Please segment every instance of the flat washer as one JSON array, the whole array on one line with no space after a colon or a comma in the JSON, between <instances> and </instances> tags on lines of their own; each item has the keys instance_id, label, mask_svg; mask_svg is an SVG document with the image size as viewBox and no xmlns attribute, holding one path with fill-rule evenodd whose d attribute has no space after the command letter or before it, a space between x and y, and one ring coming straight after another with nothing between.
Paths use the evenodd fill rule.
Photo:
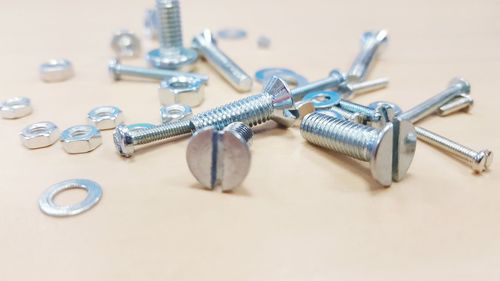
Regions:
<instances>
[{"instance_id":1,"label":"flat washer","mask_svg":"<svg viewBox=\"0 0 500 281\"><path fill-rule=\"evenodd\" d=\"M341 98L341 96L338 92L332 91L318 91L314 92L311 92L304 96L303 101L311 101L317 110L322 109L329 109L336 105L340 102Z\"/></svg>"},{"instance_id":2,"label":"flat washer","mask_svg":"<svg viewBox=\"0 0 500 281\"><path fill-rule=\"evenodd\" d=\"M41 196L39 200L39 206L42 212L50 216L62 217L67 216L73 216L79 214L88 210L98 203L102 196L102 190L100 185L93 181L85 179L72 179L60 182L49 187ZM53 201L56 195L66 190L76 188L87 190L87 197L82 201L76 204L63 206L58 205Z\"/></svg>"},{"instance_id":3,"label":"flat washer","mask_svg":"<svg viewBox=\"0 0 500 281\"><path fill-rule=\"evenodd\" d=\"M247 32L245 30L241 29L222 29L224 30L219 30L217 33L217 37L223 39L242 39L246 37L247 36Z\"/></svg>"},{"instance_id":4,"label":"flat washer","mask_svg":"<svg viewBox=\"0 0 500 281\"><path fill-rule=\"evenodd\" d=\"M284 80L290 84L294 84L298 87L308 84L308 80L304 76L300 75L293 71L289 69L283 68L266 68L258 70L255 74L256 81L264 85L272 76L276 76Z\"/></svg>"}]
</instances>

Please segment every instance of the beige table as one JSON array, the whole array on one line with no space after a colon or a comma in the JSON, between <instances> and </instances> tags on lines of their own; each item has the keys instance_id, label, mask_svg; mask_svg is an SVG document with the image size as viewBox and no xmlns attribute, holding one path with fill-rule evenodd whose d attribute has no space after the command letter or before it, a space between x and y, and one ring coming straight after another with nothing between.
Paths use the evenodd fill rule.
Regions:
<instances>
[{"instance_id":1,"label":"beige table","mask_svg":"<svg viewBox=\"0 0 500 281\"><path fill-rule=\"evenodd\" d=\"M1 66L0 100L17 95L31 97L35 111L31 116L17 120L0 120L1 135L0 144L0 280L292 280L500 280L500 193L498 160L489 172L477 177L463 164L420 142L408 178L388 189L378 188L365 164L321 150L306 143L295 128L262 131L254 138L252 170L242 187L232 194L201 190L191 175L185 161L186 139L140 151L133 159L122 159L114 151L111 131L103 131L103 145L88 155L67 155L58 143L50 148L31 151L21 146L17 134L26 124L49 119L64 128L85 122L85 114L97 105L117 105L125 112L127 122L159 122L157 84L146 82L112 82L106 72L107 59L112 55L109 45L111 32L124 26L141 34L144 9L153 6L153 1L89 1L27 0L0 2ZM499 110L498 77L500 65L500 5L498 1L263 1L182 1L185 42L203 28L241 27L248 30L249 38L241 41L220 41L220 47L251 74L261 67L283 66L291 68L313 80L322 78L334 67L347 69L358 51L360 34L366 29L387 28L391 36L390 45L371 74L371 78L390 77L391 84L387 90L359 97L355 101L392 100L406 109L442 90L453 76L460 75L470 80L476 104L471 113L424 120L421 125L475 148L487 148L500 152L497 118ZM69 178L90 178L102 184L105 196L95 208L79 216L61 219L49 217L40 212L37 205L38 196L50 185ZM37 65L51 57L66 57L74 62L77 77L64 83L46 84L38 80ZM196 112L246 95L237 93L205 64L199 64L199 72L209 74L211 79L205 102ZM272 38L271 50L257 49L256 39L261 33ZM84 192L69 192L58 197L59 202L73 202L84 196ZM144 50L156 45L143 38ZM145 65L145 61L139 59L128 64Z\"/></svg>"}]
</instances>

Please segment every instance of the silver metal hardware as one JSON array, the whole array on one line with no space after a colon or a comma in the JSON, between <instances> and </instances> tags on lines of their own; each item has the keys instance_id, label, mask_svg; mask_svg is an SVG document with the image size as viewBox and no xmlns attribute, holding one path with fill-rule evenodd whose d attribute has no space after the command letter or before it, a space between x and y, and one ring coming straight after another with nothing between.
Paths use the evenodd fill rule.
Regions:
<instances>
[{"instance_id":1,"label":"silver metal hardware","mask_svg":"<svg viewBox=\"0 0 500 281\"><path fill-rule=\"evenodd\" d=\"M64 130L61 134L60 138L64 149L67 153L72 154L86 153L91 151L95 149L102 144L102 140L101 135L99 129L94 126L88 125L77 125Z\"/></svg>"},{"instance_id":2,"label":"silver metal hardware","mask_svg":"<svg viewBox=\"0 0 500 281\"><path fill-rule=\"evenodd\" d=\"M222 191L231 191L242 183L249 171L251 162L251 155L249 147L249 143L253 135L252 129L240 122L235 122L220 131L213 127L208 127L195 132L190 141L187 148L186 158L190 171L200 184L209 189L214 189L217 185L221 185Z\"/></svg>"},{"instance_id":3,"label":"silver metal hardware","mask_svg":"<svg viewBox=\"0 0 500 281\"><path fill-rule=\"evenodd\" d=\"M209 78L205 75L201 74L190 73L184 72L179 72L171 70L151 68L144 68L132 66L122 65L119 59L111 59L108 64L108 70L113 80L117 81L121 80L123 76L140 77L144 78L148 78L156 80L163 80L168 79L174 77L193 77L201 80L207 83Z\"/></svg>"},{"instance_id":4,"label":"silver metal hardware","mask_svg":"<svg viewBox=\"0 0 500 281\"><path fill-rule=\"evenodd\" d=\"M453 99L449 102L441 106L438 110L438 115L442 116L446 116L459 111L464 110L468 111L473 105L474 102L472 97L468 94L462 94L457 97Z\"/></svg>"},{"instance_id":5,"label":"silver metal hardware","mask_svg":"<svg viewBox=\"0 0 500 281\"><path fill-rule=\"evenodd\" d=\"M268 80L274 76L276 76L282 79L288 83L288 85L298 87L306 85L310 82L303 76L289 69L283 68L264 68L259 70L255 74L255 78L258 83L264 84L268 82Z\"/></svg>"},{"instance_id":6,"label":"silver metal hardware","mask_svg":"<svg viewBox=\"0 0 500 281\"><path fill-rule=\"evenodd\" d=\"M271 43L271 39L268 37L263 35L258 37L257 42L258 47L261 48L266 49L270 47Z\"/></svg>"},{"instance_id":7,"label":"silver metal hardware","mask_svg":"<svg viewBox=\"0 0 500 281\"><path fill-rule=\"evenodd\" d=\"M204 101L204 96L205 86L202 80L192 77L184 77L173 77L162 81L158 90L160 102L163 105L181 104L185 104L194 107L198 106Z\"/></svg>"},{"instance_id":8,"label":"silver metal hardware","mask_svg":"<svg viewBox=\"0 0 500 281\"><path fill-rule=\"evenodd\" d=\"M192 117L192 110L190 106L181 104L172 104L174 105L167 106L163 106L160 108L160 112L162 123L163 124L169 123L175 121L182 120L186 120Z\"/></svg>"},{"instance_id":9,"label":"silver metal hardware","mask_svg":"<svg viewBox=\"0 0 500 281\"><path fill-rule=\"evenodd\" d=\"M52 59L45 63L41 64L39 68L40 76L41 80L48 83L55 82L60 82L68 80L74 76L74 71L72 63L66 59Z\"/></svg>"},{"instance_id":10,"label":"silver metal hardware","mask_svg":"<svg viewBox=\"0 0 500 281\"><path fill-rule=\"evenodd\" d=\"M224 39L242 39L248 36L246 30L242 29L223 29L218 31L217 32L217 38Z\"/></svg>"},{"instance_id":11,"label":"silver metal hardware","mask_svg":"<svg viewBox=\"0 0 500 281\"><path fill-rule=\"evenodd\" d=\"M247 74L232 60L220 50L217 46L216 40L210 30L206 29L203 32L195 36L192 41L192 46L206 59L208 63L212 65L221 76L225 79L237 90L241 92L247 92L251 90L253 82L251 77Z\"/></svg>"},{"instance_id":12,"label":"silver metal hardware","mask_svg":"<svg viewBox=\"0 0 500 281\"><path fill-rule=\"evenodd\" d=\"M119 124L123 122L123 113L118 107L114 106L101 106L95 108L90 111L87 115L88 122L96 127L100 130L105 130L114 128Z\"/></svg>"},{"instance_id":13,"label":"silver metal hardware","mask_svg":"<svg viewBox=\"0 0 500 281\"><path fill-rule=\"evenodd\" d=\"M141 43L139 38L132 32L128 30L119 30L113 34L111 42L111 47L115 53L117 57L124 58L134 58L139 56L141 52Z\"/></svg>"},{"instance_id":14,"label":"silver metal hardware","mask_svg":"<svg viewBox=\"0 0 500 281\"><path fill-rule=\"evenodd\" d=\"M369 32L365 32L362 36L361 43L362 41L362 47L360 52L356 58L349 71L347 75L347 80L350 82L359 82L364 80L376 56L378 51L382 45L386 44L388 40L388 34L386 30L378 30L380 31Z\"/></svg>"},{"instance_id":15,"label":"silver metal hardware","mask_svg":"<svg viewBox=\"0 0 500 281\"><path fill-rule=\"evenodd\" d=\"M147 58L151 65L158 68L171 69L183 71L188 71L192 69L198 57L198 55L196 51L190 48L183 47L183 40L181 23L180 8L179 0L156 0L157 15L159 19L159 33L158 33L160 48L149 52Z\"/></svg>"},{"instance_id":16,"label":"silver metal hardware","mask_svg":"<svg viewBox=\"0 0 500 281\"><path fill-rule=\"evenodd\" d=\"M102 196L102 189L100 185L93 181L85 179L70 179L50 186L41 196L38 202L40 210L47 215L59 217L72 216L82 213L90 209L98 203ZM64 206L57 205L54 201L56 195L64 191L75 188L87 190L87 195L85 199L77 204Z\"/></svg>"},{"instance_id":17,"label":"silver metal hardware","mask_svg":"<svg viewBox=\"0 0 500 281\"><path fill-rule=\"evenodd\" d=\"M284 82L280 79L275 77L267 84L262 93L250 96L215 108L195 115L189 120L177 121L155 127L137 132L130 132L125 125L121 125L116 128L114 135L114 141L118 152L125 157L131 157L134 152L137 145L141 145L158 141L178 136L190 134L200 129L212 126L219 130L234 122L241 122L249 126L255 126L269 120L273 120L281 124L292 125L288 123L290 119L294 120L298 117L286 114L284 110L294 108L294 103L290 91Z\"/></svg>"},{"instance_id":18,"label":"silver metal hardware","mask_svg":"<svg viewBox=\"0 0 500 281\"><path fill-rule=\"evenodd\" d=\"M342 95L344 99L350 99L356 95L370 92L386 88L389 82L388 78L382 78L378 79L365 81L358 83L345 83L339 86L338 90Z\"/></svg>"},{"instance_id":19,"label":"silver metal hardware","mask_svg":"<svg viewBox=\"0 0 500 281\"><path fill-rule=\"evenodd\" d=\"M20 137L22 144L26 147L30 149L35 149L49 146L55 143L59 138L59 129L54 123L50 122L38 122L25 127L20 133Z\"/></svg>"},{"instance_id":20,"label":"silver metal hardware","mask_svg":"<svg viewBox=\"0 0 500 281\"><path fill-rule=\"evenodd\" d=\"M21 118L27 116L31 114L33 110L30 99L25 97L14 97L0 102L0 116L5 119L16 119Z\"/></svg>"},{"instance_id":21,"label":"silver metal hardware","mask_svg":"<svg viewBox=\"0 0 500 281\"><path fill-rule=\"evenodd\" d=\"M132 132L143 130L145 129L149 129L155 127L155 125L150 123L137 123L135 124L131 124L127 125L128 130Z\"/></svg>"},{"instance_id":22,"label":"silver metal hardware","mask_svg":"<svg viewBox=\"0 0 500 281\"><path fill-rule=\"evenodd\" d=\"M144 30L146 35L149 39L154 40L158 39L159 21L156 9L149 9L145 11L144 24Z\"/></svg>"}]
</instances>

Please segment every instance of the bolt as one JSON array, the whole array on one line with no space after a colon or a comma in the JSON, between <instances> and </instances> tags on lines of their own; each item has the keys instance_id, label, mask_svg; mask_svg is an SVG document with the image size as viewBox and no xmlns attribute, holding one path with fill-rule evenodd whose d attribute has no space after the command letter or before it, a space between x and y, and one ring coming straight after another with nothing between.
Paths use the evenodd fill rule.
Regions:
<instances>
[{"instance_id":1,"label":"bolt","mask_svg":"<svg viewBox=\"0 0 500 281\"><path fill-rule=\"evenodd\" d=\"M294 100L297 101L301 100L305 95L311 92L320 90L328 88L335 88L345 82L345 75L338 70L334 69L330 73L328 77L305 85L294 88L291 92Z\"/></svg>"},{"instance_id":2,"label":"bolt","mask_svg":"<svg viewBox=\"0 0 500 281\"><path fill-rule=\"evenodd\" d=\"M123 65L118 59L111 59L108 65L108 69L111 76L115 81L121 80L123 76L129 76L136 77L149 78L157 80L164 80L169 78L182 76L187 77L194 77L200 79L206 83L208 82L208 76L200 74L196 74L183 72L179 72L170 70L162 69L154 69Z\"/></svg>"},{"instance_id":3,"label":"bolt","mask_svg":"<svg viewBox=\"0 0 500 281\"><path fill-rule=\"evenodd\" d=\"M466 146L460 144L438 134L430 131L421 127L415 127L418 139L436 147L451 154L459 159L468 163L475 172L480 173L488 169L493 160L493 153L489 150L485 149L478 152L471 149ZM372 107L383 103L397 109L395 110L401 112L398 106L392 103L386 102L375 102L370 105ZM456 103L452 100L449 104L448 110L455 112L453 105L457 107L461 107L463 108L461 103Z\"/></svg>"},{"instance_id":4,"label":"bolt","mask_svg":"<svg viewBox=\"0 0 500 281\"><path fill-rule=\"evenodd\" d=\"M420 104L405 112L400 115L401 119L410 120L414 123L430 115L435 113L440 107L452 100L456 97L462 94L470 94L470 85L465 79L461 78L454 78L449 84L447 88L437 95L427 100Z\"/></svg>"},{"instance_id":5,"label":"bolt","mask_svg":"<svg viewBox=\"0 0 500 281\"><path fill-rule=\"evenodd\" d=\"M398 158L393 156L400 152L393 147L393 126L390 122L383 129L378 129L344 120L333 117L329 115L315 112L308 115L303 119L300 129L303 137L308 141L314 144L349 156L359 160L370 162L370 168L372 175L377 182L384 186L390 186L393 179L399 180L399 174L407 173L405 171L395 171L399 165L394 165L393 160Z\"/></svg>"},{"instance_id":6,"label":"bolt","mask_svg":"<svg viewBox=\"0 0 500 281\"><path fill-rule=\"evenodd\" d=\"M192 42L193 48L197 50L234 88L241 92L247 92L251 90L253 82L251 77L247 74L233 61L218 48L215 38L210 30L206 29L205 30L193 38Z\"/></svg>"},{"instance_id":7,"label":"bolt","mask_svg":"<svg viewBox=\"0 0 500 281\"><path fill-rule=\"evenodd\" d=\"M240 122L236 122L229 125L221 131L213 127L208 127L195 132L188 145L187 150L186 157L189 168L191 172L201 185L210 189L214 189L217 185L221 185L222 191L230 191L241 184L249 172L251 161L251 155L249 147L249 143L253 135L252 129Z\"/></svg>"},{"instance_id":8,"label":"bolt","mask_svg":"<svg viewBox=\"0 0 500 281\"><path fill-rule=\"evenodd\" d=\"M485 149L478 152L463 145L457 143L447 138L420 127L416 127L418 139L430 144L449 153L463 161L467 162L476 173L481 173L489 168L493 160L493 153L489 150Z\"/></svg>"},{"instance_id":9,"label":"bolt","mask_svg":"<svg viewBox=\"0 0 500 281\"><path fill-rule=\"evenodd\" d=\"M472 97L470 95L466 94L462 94L460 95L449 102L445 104L438 109L438 114L441 116L446 116L464 109L467 111L472 107L474 102Z\"/></svg>"},{"instance_id":10,"label":"bolt","mask_svg":"<svg viewBox=\"0 0 500 281\"><path fill-rule=\"evenodd\" d=\"M366 121L366 117L364 114L357 112L351 112L341 108L337 107L333 106L335 107L330 108L328 111L334 112L338 114L343 118L352 122L360 124L364 124Z\"/></svg>"},{"instance_id":11,"label":"bolt","mask_svg":"<svg viewBox=\"0 0 500 281\"><path fill-rule=\"evenodd\" d=\"M183 42L180 12L180 5L178 0L156 0L157 15L159 20L159 29L158 33L160 48L153 50L148 53L147 58L151 65L158 68L169 69L173 69L183 71L188 71L192 69L198 57L198 55L196 51L190 48L183 48Z\"/></svg>"},{"instance_id":12,"label":"bolt","mask_svg":"<svg viewBox=\"0 0 500 281\"><path fill-rule=\"evenodd\" d=\"M344 99L349 99L358 94L366 93L378 90L387 87L389 80L386 78L381 78L379 79L365 81L358 83L345 83L339 86L338 91L342 94Z\"/></svg>"},{"instance_id":13,"label":"bolt","mask_svg":"<svg viewBox=\"0 0 500 281\"><path fill-rule=\"evenodd\" d=\"M195 115L189 120L183 120L177 121L136 132L130 132L125 125L118 126L114 134L114 141L117 149L120 154L125 157L130 157L134 152L135 146L154 142L174 137L193 133L195 131L203 128L212 126L216 129L221 130L233 122L241 122L251 127L268 121L273 120L281 124L289 125L289 119L296 119L297 116L286 114L285 109L294 109L294 103L290 91L284 81L274 76L265 87L262 93L250 96L215 108Z\"/></svg>"},{"instance_id":14,"label":"bolt","mask_svg":"<svg viewBox=\"0 0 500 281\"><path fill-rule=\"evenodd\" d=\"M372 31L363 33L361 40L362 44L362 47L360 52L353 63L347 75L348 82L356 82L363 81L365 78L373 61L376 56L377 52L381 46L386 44L388 40L388 34L386 30L381 30L373 32Z\"/></svg>"}]
</instances>

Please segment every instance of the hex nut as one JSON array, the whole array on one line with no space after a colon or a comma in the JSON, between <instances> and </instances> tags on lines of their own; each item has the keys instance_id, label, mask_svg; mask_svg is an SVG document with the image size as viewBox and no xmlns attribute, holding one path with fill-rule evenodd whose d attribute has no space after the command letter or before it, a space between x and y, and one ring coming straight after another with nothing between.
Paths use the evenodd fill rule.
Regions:
<instances>
[{"instance_id":1,"label":"hex nut","mask_svg":"<svg viewBox=\"0 0 500 281\"><path fill-rule=\"evenodd\" d=\"M58 127L54 123L50 122L39 122L30 125L24 128L20 133L20 137L22 144L26 147L30 149L34 149L46 147L51 145L55 143L59 138L60 133Z\"/></svg>"},{"instance_id":2,"label":"hex nut","mask_svg":"<svg viewBox=\"0 0 500 281\"><path fill-rule=\"evenodd\" d=\"M193 77L180 76L176 76L168 79L161 82L159 90L159 98L162 105L183 104L188 105L192 107L196 107L202 103L204 99L204 82L200 79Z\"/></svg>"},{"instance_id":3,"label":"hex nut","mask_svg":"<svg viewBox=\"0 0 500 281\"><path fill-rule=\"evenodd\" d=\"M45 63L41 64L39 69L40 71L40 77L42 81L50 83L55 82L60 82L68 80L74 76L74 72L72 64L69 60L65 59L52 59Z\"/></svg>"},{"instance_id":4,"label":"hex nut","mask_svg":"<svg viewBox=\"0 0 500 281\"><path fill-rule=\"evenodd\" d=\"M61 141L64 149L67 153L72 154L86 153L91 151L95 149L102 144L102 140L100 132L98 128L94 126L88 125L79 125L68 128L61 133Z\"/></svg>"},{"instance_id":5,"label":"hex nut","mask_svg":"<svg viewBox=\"0 0 500 281\"><path fill-rule=\"evenodd\" d=\"M30 99L25 97L16 97L5 100L7 101L0 102L0 116L5 119L16 119L24 117L31 114L33 109L32 108Z\"/></svg>"},{"instance_id":6,"label":"hex nut","mask_svg":"<svg viewBox=\"0 0 500 281\"><path fill-rule=\"evenodd\" d=\"M123 116L122 112L118 107L112 106L101 106L93 109L87 114L87 118L90 124L96 126L99 130L113 129L119 124L123 122Z\"/></svg>"},{"instance_id":7,"label":"hex nut","mask_svg":"<svg viewBox=\"0 0 500 281\"><path fill-rule=\"evenodd\" d=\"M160 108L160 112L162 123L163 124L164 124L179 120L184 120L189 119L192 115L192 110L190 106L178 104L172 104L174 105L167 106L163 106Z\"/></svg>"},{"instance_id":8,"label":"hex nut","mask_svg":"<svg viewBox=\"0 0 500 281\"><path fill-rule=\"evenodd\" d=\"M126 30L121 30L114 33L111 42L111 47L115 53L119 58L134 58L139 56L141 52L141 44L140 40L133 32Z\"/></svg>"}]
</instances>

